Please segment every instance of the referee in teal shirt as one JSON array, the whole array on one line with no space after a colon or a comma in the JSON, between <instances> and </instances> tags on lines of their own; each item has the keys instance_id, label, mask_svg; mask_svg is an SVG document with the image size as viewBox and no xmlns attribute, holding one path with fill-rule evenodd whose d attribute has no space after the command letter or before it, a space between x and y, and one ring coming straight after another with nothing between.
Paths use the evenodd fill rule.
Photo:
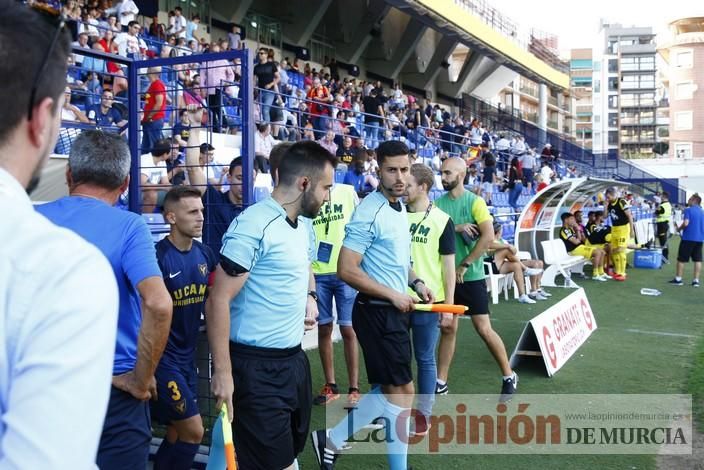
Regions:
<instances>
[{"instance_id":1,"label":"referee in teal shirt","mask_svg":"<svg viewBox=\"0 0 704 470\"><path fill-rule=\"evenodd\" d=\"M338 261L338 277L359 291L353 309L353 326L364 356L368 379L372 388L342 422L330 430L317 430L312 433L313 446L321 469L332 469L338 453L349 436L378 417L383 417L388 426L386 430L388 463L391 470L407 470L408 417L413 398L414 390L411 368L411 342L408 330L414 300L406 291L410 285L424 302L434 302L433 294L412 271L410 261L410 241L406 211L400 199L405 195L411 165L406 144L396 141L386 141L377 148L380 180L379 190L367 196L356 209L346 229L346 234ZM399 430L406 433L399 438Z\"/></svg>"},{"instance_id":2,"label":"referee in teal shirt","mask_svg":"<svg viewBox=\"0 0 704 470\"><path fill-rule=\"evenodd\" d=\"M208 334L213 360L212 389L219 406L226 401L232 418L234 399L233 439L235 443L239 466L244 469L264 470L290 468L303 448L308 434L312 402L312 389L309 363L301 347L305 324L314 323L314 280L311 272L310 231L303 218L314 218L328 197L333 181L336 158L316 142L300 142L291 146L283 157L278 170L279 182L271 196L245 210L232 223L223 238L220 261L207 305Z\"/></svg>"}]
</instances>

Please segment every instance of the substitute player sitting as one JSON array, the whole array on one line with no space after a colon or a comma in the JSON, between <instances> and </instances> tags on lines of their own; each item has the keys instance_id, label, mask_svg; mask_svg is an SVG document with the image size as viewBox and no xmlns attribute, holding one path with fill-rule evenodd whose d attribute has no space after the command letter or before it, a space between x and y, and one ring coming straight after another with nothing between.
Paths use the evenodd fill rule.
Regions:
<instances>
[{"instance_id":1,"label":"substitute player sitting","mask_svg":"<svg viewBox=\"0 0 704 470\"><path fill-rule=\"evenodd\" d=\"M603 270L603 260L605 253L603 249L596 247L588 246L584 243L586 239L583 232L579 231L574 214L566 212L561 215L562 227L559 234L561 239L565 245L567 253L574 256L581 256L586 259L591 259L593 264L593 273L592 280L599 281L607 281L608 279Z\"/></svg>"},{"instance_id":2,"label":"substitute player sitting","mask_svg":"<svg viewBox=\"0 0 704 470\"><path fill-rule=\"evenodd\" d=\"M589 221L584 232L587 238L587 245L598 248L603 249L605 253L603 266L606 269L609 264L609 259L611 248L609 242L611 238L611 227L605 225L603 221L603 212L593 211L589 213ZM606 273L603 275L608 278L612 277Z\"/></svg>"},{"instance_id":3,"label":"substitute player sitting","mask_svg":"<svg viewBox=\"0 0 704 470\"><path fill-rule=\"evenodd\" d=\"M169 235L156 244L157 260L173 302L173 318L166 348L155 373L157 383L158 401L151 404L154 418L167 426L167 433L155 457L154 470L185 470L190 469L203 436L204 430L197 403L197 373L195 365L195 356L201 316L204 309L206 293L213 272L218 262L210 248L194 239L202 235L204 216L200 190L190 187L181 186L171 189L166 195L164 201L164 216L170 227Z\"/></svg>"}]
</instances>

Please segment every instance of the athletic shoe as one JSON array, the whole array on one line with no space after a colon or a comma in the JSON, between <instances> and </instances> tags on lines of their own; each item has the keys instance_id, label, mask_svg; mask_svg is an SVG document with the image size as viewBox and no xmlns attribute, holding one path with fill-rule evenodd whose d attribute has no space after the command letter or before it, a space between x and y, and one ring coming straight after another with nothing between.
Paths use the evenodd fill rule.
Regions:
<instances>
[{"instance_id":1,"label":"athletic shoe","mask_svg":"<svg viewBox=\"0 0 704 470\"><path fill-rule=\"evenodd\" d=\"M694 287L700 287L700 283L699 280L693 280L691 284L693 288Z\"/></svg>"},{"instance_id":2,"label":"athletic shoe","mask_svg":"<svg viewBox=\"0 0 704 470\"><path fill-rule=\"evenodd\" d=\"M626 281L626 277L625 275L616 273L612 277L613 280L621 282Z\"/></svg>"},{"instance_id":3,"label":"athletic shoe","mask_svg":"<svg viewBox=\"0 0 704 470\"><path fill-rule=\"evenodd\" d=\"M537 290L539 291L538 292L545 297L551 297L552 295L552 294L546 291L542 288L541 288Z\"/></svg>"},{"instance_id":4,"label":"athletic shoe","mask_svg":"<svg viewBox=\"0 0 704 470\"><path fill-rule=\"evenodd\" d=\"M525 295L520 296L518 300L519 303L528 304L535 304L536 302L535 300L531 299L528 295L524 294Z\"/></svg>"},{"instance_id":5,"label":"athletic shoe","mask_svg":"<svg viewBox=\"0 0 704 470\"><path fill-rule=\"evenodd\" d=\"M328 441L327 430L323 429L311 432L311 440L317 460L321 470L330 470L334 469L334 464L338 456L335 449L327 445Z\"/></svg>"},{"instance_id":6,"label":"athletic shoe","mask_svg":"<svg viewBox=\"0 0 704 470\"><path fill-rule=\"evenodd\" d=\"M525 275L529 276L533 276L541 274L543 271L543 269L537 268L526 268L524 272Z\"/></svg>"},{"instance_id":7,"label":"athletic shoe","mask_svg":"<svg viewBox=\"0 0 704 470\"><path fill-rule=\"evenodd\" d=\"M669 283L674 285L681 286L683 285L683 281L681 279L679 280L673 278L672 280L668 281Z\"/></svg>"},{"instance_id":8,"label":"athletic shoe","mask_svg":"<svg viewBox=\"0 0 704 470\"><path fill-rule=\"evenodd\" d=\"M601 276L605 278L607 280L612 280L613 278L613 276L608 274L608 273L604 272Z\"/></svg>"},{"instance_id":9,"label":"athletic shoe","mask_svg":"<svg viewBox=\"0 0 704 470\"><path fill-rule=\"evenodd\" d=\"M414 425L414 429L410 431L410 436L423 436L427 435L430 428L431 424L428 417L427 417L421 413L417 413L415 416Z\"/></svg>"},{"instance_id":10,"label":"athletic shoe","mask_svg":"<svg viewBox=\"0 0 704 470\"><path fill-rule=\"evenodd\" d=\"M534 300L548 300L548 298L538 291L535 292L530 294L529 293L529 297Z\"/></svg>"},{"instance_id":11,"label":"athletic shoe","mask_svg":"<svg viewBox=\"0 0 704 470\"><path fill-rule=\"evenodd\" d=\"M438 382L436 382L435 394L438 395L447 395L449 390L448 385L447 383L443 384L441 384Z\"/></svg>"},{"instance_id":12,"label":"athletic shoe","mask_svg":"<svg viewBox=\"0 0 704 470\"><path fill-rule=\"evenodd\" d=\"M500 398L499 401L503 403L511 400L513 395L516 391L519 378L517 374L513 372L512 376L508 378L503 380Z\"/></svg>"},{"instance_id":13,"label":"athletic shoe","mask_svg":"<svg viewBox=\"0 0 704 470\"><path fill-rule=\"evenodd\" d=\"M608 280L600 275L595 275L597 276L593 276L592 279L594 281L605 282Z\"/></svg>"},{"instance_id":14,"label":"athletic shoe","mask_svg":"<svg viewBox=\"0 0 704 470\"><path fill-rule=\"evenodd\" d=\"M361 398L361 394L359 388L354 387L350 387L348 391L348 396L347 401L350 406L356 406L360 400Z\"/></svg>"},{"instance_id":15,"label":"athletic shoe","mask_svg":"<svg viewBox=\"0 0 704 470\"><path fill-rule=\"evenodd\" d=\"M328 383L324 385L319 395L313 399L313 403L317 405L325 405L339 398L339 391L337 385Z\"/></svg>"}]
</instances>

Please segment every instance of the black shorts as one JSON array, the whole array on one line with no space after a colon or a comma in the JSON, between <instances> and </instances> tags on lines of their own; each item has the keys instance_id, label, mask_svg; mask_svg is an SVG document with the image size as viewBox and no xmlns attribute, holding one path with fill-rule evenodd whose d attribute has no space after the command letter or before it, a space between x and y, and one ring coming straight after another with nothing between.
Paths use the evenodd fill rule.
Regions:
<instances>
[{"instance_id":1,"label":"black shorts","mask_svg":"<svg viewBox=\"0 0 704 470\"><path fill-rule=\"evenodd\" d=\"M291 465L298 454L304 449L309 430L312 406L312 389L310 367L307 357L300 347L285 349L262 348L231 343L230 348L234 386L234 400L233 437L239 468L250 470L264 470L281 469Z\"/></svg>"},{"instance_id":2,"label":"black shorts","mask_svg":"<svg viewBox=\"0 0 704 470\"><path fill-rule=\"evenodd\" d=\"M100 470L141 470L146 468L148 460L151 440L152 436L149 403L145 401L138 400L128 393L112 386L106 415L99 445L96 462Z\"/></svg>"},{"instance_id":3,"label":"black shorts","mask_svg":"<svg viewBox=\"0 0 704 470\"><path fill-rule=\"evenodd\" d=\"M684 263L688 262L690 259L694 262L702 262L702 252L703 242L698 242L686 240L683 240L680 242L677 260Z\"/></svg>"},{"instance_id":4,"label":"black shorts","mask_svg":"<svg viewBox=\"0 0 704 470\"><path fill-rule=\"evenodd\" d=\"M465 281L462 283L457 283L455 287L455 296L454 300L455 304L464 305L468 307L467 315L473 315L490 314L486 281L483 279L474 281Z\"/></svg>"},{"instance_id":5,"label":"black shorts","mask_svg":"<svg viewBox=\"0 0 704 470\"><path fill-rule=\"evenodd\" d=\"M384 306L370 305L368 297L360 294L356 297L352 313L352 324L363 353L369 383L375 385L393 385L398 386L407 384L413 381L411 368L412 352L409 332L410 322L410 314L402 313L392 306Z\"/></svg>"},{"instance_id":6,"label":"black shorts","mask_svg":"<svg viewBox=\"0 0 704 470\"><path fill-rule=\"evenodd\" d=\"M656 225L657 236L660 237L667 237L669 230L670 223L666 221L662 222L657 222Z\"/></svg>"}]
</instances>

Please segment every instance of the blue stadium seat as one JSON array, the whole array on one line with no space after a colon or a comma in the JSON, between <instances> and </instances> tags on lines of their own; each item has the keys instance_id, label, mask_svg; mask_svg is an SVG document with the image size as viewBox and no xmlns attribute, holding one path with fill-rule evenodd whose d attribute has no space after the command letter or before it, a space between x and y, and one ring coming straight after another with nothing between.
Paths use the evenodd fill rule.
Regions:
<instances>
[{"instance_id":1,"label":"blue stadium seat","mask_svg":"<svg viewBox=\"0 0 704 470\"><path fill-rule=\"evenodd\" d=\"M336 169L335 174L335 183L342 184L344 181L345 173L346 172L342 170Z\"/></svg>"}]
</instances>

